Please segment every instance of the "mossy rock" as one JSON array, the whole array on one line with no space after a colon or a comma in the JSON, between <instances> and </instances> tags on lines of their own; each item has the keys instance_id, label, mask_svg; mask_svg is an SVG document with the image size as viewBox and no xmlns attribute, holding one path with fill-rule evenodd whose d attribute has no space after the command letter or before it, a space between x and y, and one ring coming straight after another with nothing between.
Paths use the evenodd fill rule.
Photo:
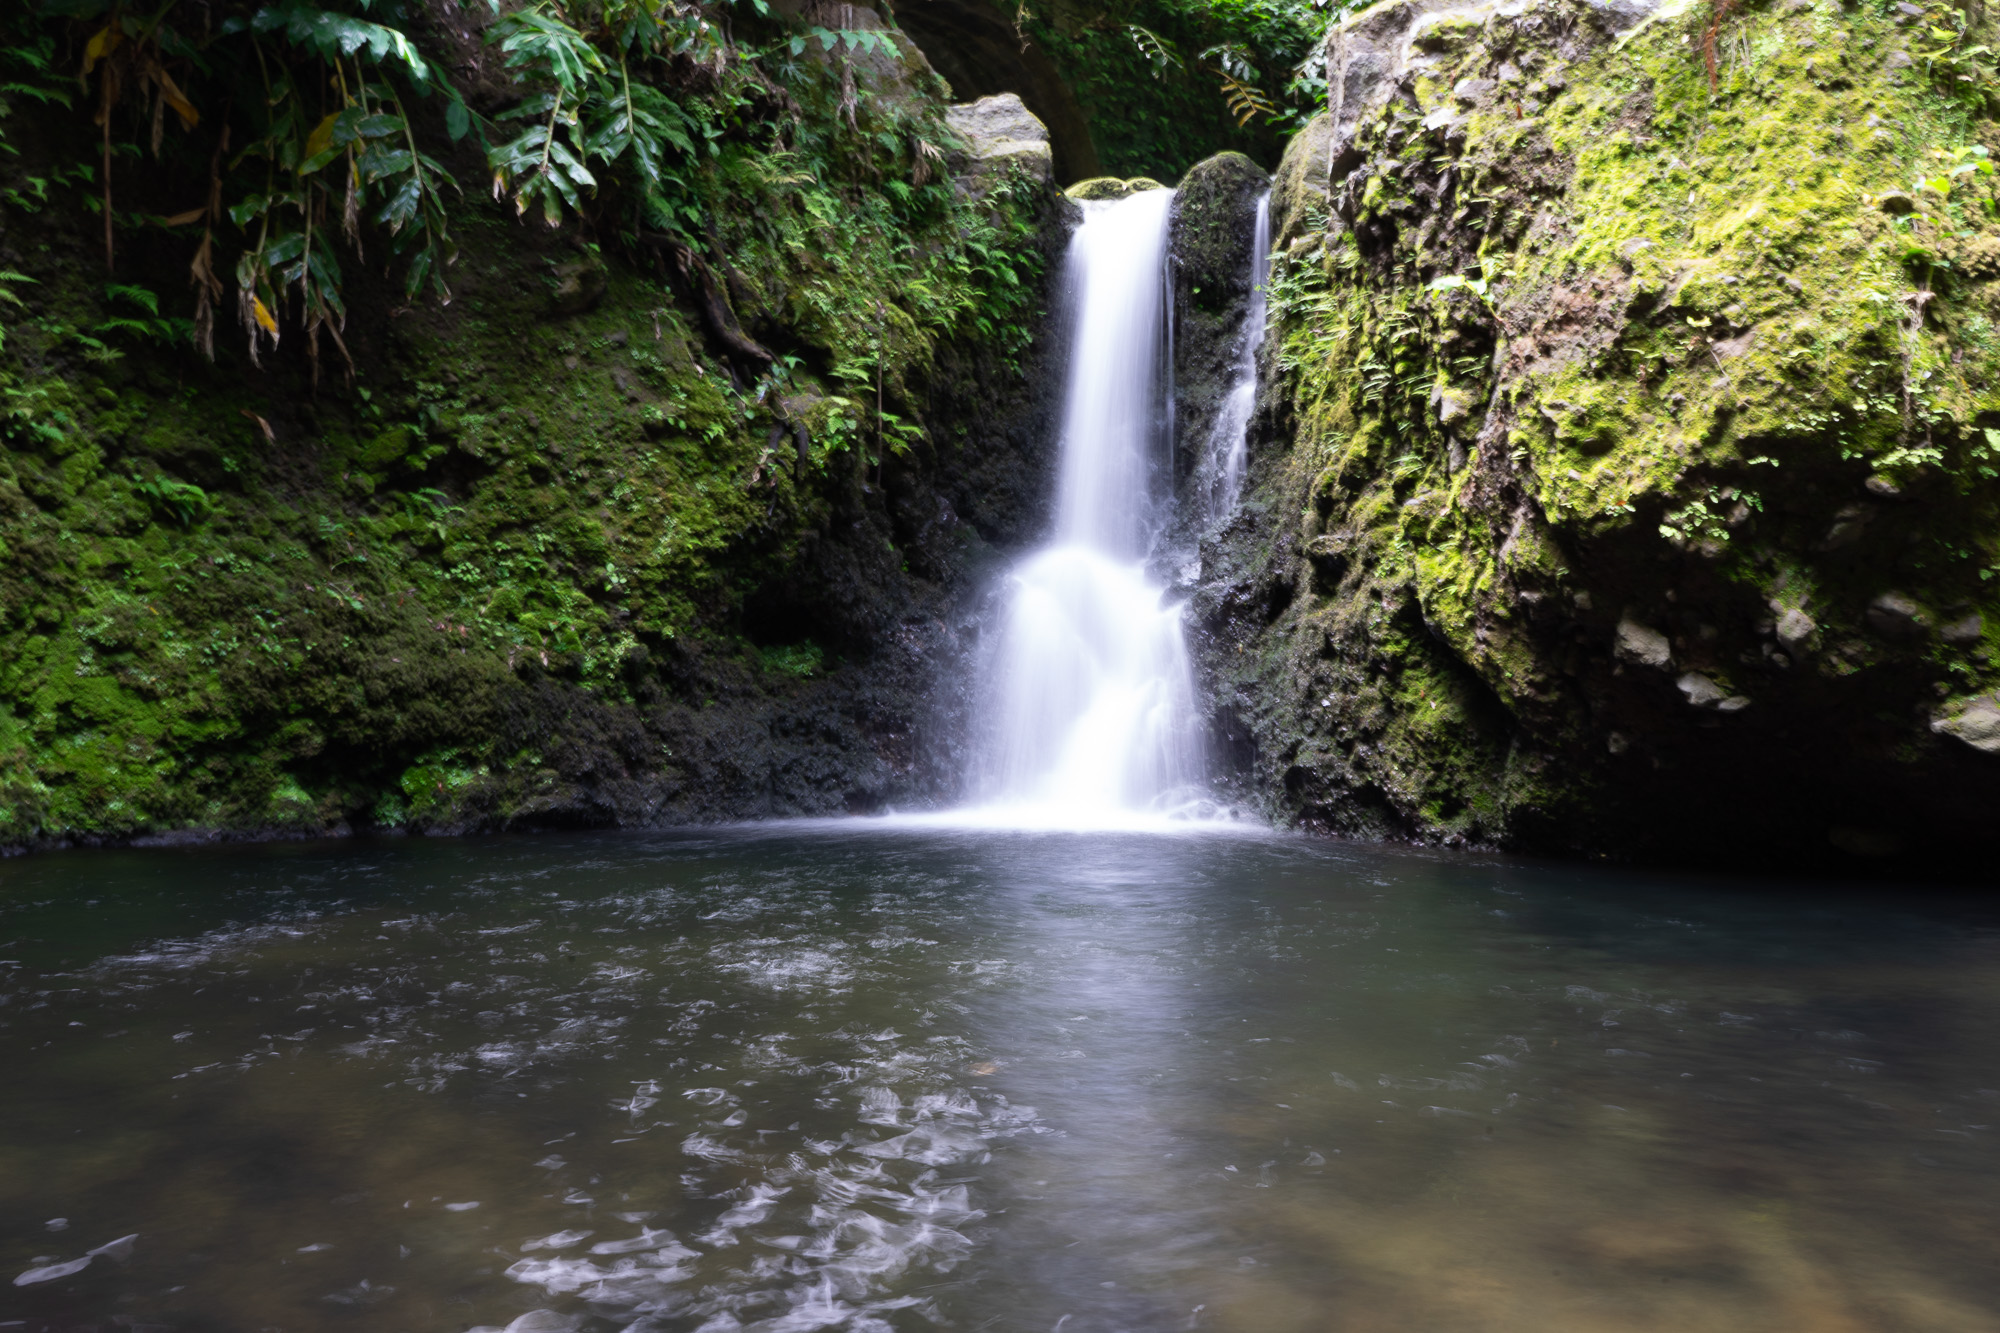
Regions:
<instances>
[{"instance_id":1,"label":"mossy rock","mask_svg":"<svg viewBox=\"0 0 2000 1333\"><path fill-rule=\"evenodd\" d=\"M1161 182L1147 177L1124 179L1112 177L1102 177L1079 182L1069 187L1065 192L1071 199L1081 202L1113 201L1123 199L1137 193L1166 188Z\"/></svg>"},{"instance_id":2,"label":"mossy rock","mask_svg":"<svg viewBox=\"0 0 2000 1333\"><path fill-rule=\"evenodd\" d=\"M1800 869L1851 854L1829 829L1887 829L1910 856L1898 869L1986 873L1974 830L2000 796L1982 711L2000 676L1986 629L2000 614L2000 244L1992 180L1977 168L2000 131L1987 106L1956 102L1912 55L1921 30L1912 14L1795 3L1739 13L1732 30L1749 56L1714 77L1697 57L1706 10L1669 7L1634 29L1625 8L1586 0L1536 0L1433 24L1400 97L1385 104L1349 90L1340 125L1323 115L1296 136L1277 175L1273 363L1244 509L1205 562L1197 599L1219 711L1246 721L1256 781L1273 806L1314 827L1428 840ZM1651 661L1619 653L1621 624L1656 635ZM1949 193L1923 183L1958 163ZM1983 20L1965 41L1995 39Z\"/></svg>"},{"instance_id":3,"label":"mossy rock","mask_svg":"<svg viewBox=\"0 0 2000 1333\"><path fill-rule=\"evenodd\" d=\"M1203 308L1218 308L1248 294L1250 283L1250 253L1257 202L1270 186L1270 176L1241 153L1228 152L1204 160L1188 170L1176 194L1172 215L1172 247L1178 269Z\"/></svg>"},{"instance_id":4,"label":"mossy rock","mask_svg":"<svg viewBox=\"0 0 2000 1333\"><path fill-rule=\"evenodd\" d=\"M1118 200L1127 197L1131 192L1123 178L1102 177L1087 180L1071 185L1065 192L1070 198L1079 202L1093 202Z\"/></svg>"}]
</instances>

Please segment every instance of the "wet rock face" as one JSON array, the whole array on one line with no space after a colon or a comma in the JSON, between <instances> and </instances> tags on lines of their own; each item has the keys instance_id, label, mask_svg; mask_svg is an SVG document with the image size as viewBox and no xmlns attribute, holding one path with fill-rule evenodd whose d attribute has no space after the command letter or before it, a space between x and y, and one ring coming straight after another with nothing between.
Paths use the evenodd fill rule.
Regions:
<instances>
[{"instance_id":1,"label":"wet rock face","mask_svg":"<svg viewBox=\"0 0 2000 1333\"><path fill-rule=\"evenodd\" d=\"M1236 521L1206 546L1191 613L1218 716L1240 723L1243 779L1286 819L1357 834L1638 857L1843 866L1860 853L1905 870L1979 867L1973 835L2000 794L1995 714L2000 454L2000 286L1986 277L1992 184L1951 199L1909 189L1923 169L1997 127L1951 128L1932 115L1934 87L1905 54L1915 18L1853 13L1805 0L1730 20L1763 58L1709 77L1698 53L1704 14L1570 0L1499 6L1378 5L1332 38L1333 109L1295 139L1274 180L1274 364L1254 423L1251 487ZM1957 255L1964 277L1945 289L1925 278L1924 255Z\"/></svg>"},{"instance_id":2,"label":"wet rock face","mask_svg":"<svg viewBox=\"0 0 2000 1333\"><path fill-rule=\"evenodd\" d=\"M1258 200L1270 186L1270 176L1242 154L1231 152L1211 157L1189 169L1178 188L1170 219L1170 242L1177 292L1176 312L1189 309L1240 319L1250 294L1251 236Z\"/></svg>"}]
</instances>

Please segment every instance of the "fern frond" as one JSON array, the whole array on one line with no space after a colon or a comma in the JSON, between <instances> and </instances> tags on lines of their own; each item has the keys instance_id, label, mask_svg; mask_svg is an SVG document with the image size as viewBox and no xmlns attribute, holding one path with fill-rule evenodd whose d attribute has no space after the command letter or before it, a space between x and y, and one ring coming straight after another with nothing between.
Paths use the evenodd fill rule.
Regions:
<instances>
[{"instance_id":1,"label":"fern frond","mask_svg":"<svg viewBox=\"0 0 2000 1333\"><path fill-rule=\"evenodd\" d=\"M1257 88L1225 72L1221 72L1221 88L1229 111L1236 120L1238 128L1244 128L1255 118L1276 116L1280 109L1276 103Z\"/></svg>"},{"instance_id":2,"label":"fern frond","mask_svg":"<svg viewBox=\"0 0 2000 1333\"><path fill-rule=\"evenodd\" d=\"M1126 32L1152 67L1154 78L1163 77L1168 68L1180 68L1183 62L1172 44L1150 30L1138 25L1127 25Z\"/></svg>"}]
</instances>

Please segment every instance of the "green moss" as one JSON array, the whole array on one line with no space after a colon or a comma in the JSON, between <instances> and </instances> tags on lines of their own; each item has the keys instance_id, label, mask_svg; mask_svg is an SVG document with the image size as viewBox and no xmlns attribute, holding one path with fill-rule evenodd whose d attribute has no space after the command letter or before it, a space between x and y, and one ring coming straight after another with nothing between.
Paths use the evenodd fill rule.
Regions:
<instances>
[{"instance_id":1,"label":"green moss","mask_svg":"<svg viewBox=\"0 0 2000 1333\"><path fill-rule=\"evenodd\" d=\"M760 650L760 660L765 670L802 679L810 678L822 671L825 665L825 652L819 645L808 641L803 643L776 647L767 647Z\"/></svg>"},{"instance_id":2,"label":"green moss","mask_svg":"<svg viewBox=\"0 0 2000 1333\"><path fill-rule=\"evenodd\" d=\"M940 104L928 94L873 98L850 123L832 74L792 87L800 115L782 148L771 135L719 141L690 201L741 324L785 353L766 376L722 358L674 277L637 248L590 261L602 288L579 279L575 247L497 207L460 218L453 304L402 309L356 297L346 335L360 362L357 384L309 386L301 361L284 356L257 373L221 338L214 368L184 351L136 349L113 361L82 356L76 332L102 322L102 287L82 236L83 192L59 191L42 214L8 218L6 262L39 278L5 337L0 383L0 843L133 834L190 827L320 829L356 822L448 828L543 808L558 785L659 766L658 748L622 738L670 694L687 659L738 640L748 599L784 581L889 468L936 466L926 407L940 356L973 357L998 377L1025 352L1039 311L1041 187L1010 177L974 201L936 177L915 185L903 160L913 139L945 143ZM29 172L65 138L58 111L16 107L8 129L26 149L0 172ZM586 718L564 742L604 752L555 764L533 751L551 716ZM796 680L821 670L822 651L809 643L779 654L772 673ZM130 275L166 292L186 279L179 257Z\"/></svg>"},{"instance_id":3,"label":"green moss","mask_svg":"<svg viewBox=\"0 0 2000 1333\"><path fill-rule=\"evenodd\" d=\"M1504 842L1584 816L1612 758L1630 744L1605 735L1644 682L1613 676L1612 629L1625 606L1673 627L1675 667L1777 708L1802 674L1898 689L1937 673L1956 691L1992 686L1996 663L1983 644L1886 631L1867 612L1884 588L1995 623L1998 440L2000 377L1982 248L2000 208L1977 146L2000 137L1899 54L1915 40L1897 12L1792 5L1732 19L1730 58L1714 90L1697 52L1704 13L1672 12L1566 66L1534 32L1550 13L1589 31L1582 8L1553 2L1524 17L1480 11L1431 29L1423 47L1437 61L1356 132L1363 166L1325 196L1326 125L1300 137L1278 173L1277 338L1295 443L1264 481L1272 504L1299 512L1299 550L1341 549L1287 612L1241 689L1303 694L1301 643L1365 676L1396 685L1369 749L1342 782L1376 788L1414 830ZM1827 646L1797 664L1776 648L1770 608L1811 607ZM1473 696L1409 696L1438 652L1479 682ZM1427 634L1396 633L1354 614L1355 604L1412 605ZM1689 708L1665 675L1647 707ZM1892 190L1922 203L1900 218L1878 204ZM1702 607L1673 601L1673 586L1710 589ZM1928 685L1893 706L1922 717ZM1921 508L1885 508L1881 497L1921 495Z\"/></svg>"}]
</instances>

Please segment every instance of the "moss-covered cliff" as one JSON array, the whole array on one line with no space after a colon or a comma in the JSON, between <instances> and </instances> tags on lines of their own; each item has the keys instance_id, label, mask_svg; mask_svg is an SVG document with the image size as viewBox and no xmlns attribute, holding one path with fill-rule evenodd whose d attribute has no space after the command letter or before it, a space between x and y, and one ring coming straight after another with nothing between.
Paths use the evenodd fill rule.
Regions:
<instances>
[{"instance_id":1,"label":"moss-covered cliff","mask_svg":"<svg viewBox=\"0 0 2000 1333\"><path fill-rule=\"evenodd\" d=\"M1798 0L1746 7L1644 7L1540 0L1424 15L1420 5L1380 6L1334 33L1335 108L1293 142L1280 174L1273 334L1250 501L1208 560L1196 605L1221 726L1254 738L1244 774L1274 807L1312 826L1380 836L1675 858L1973 863L2000 784L2000 708L1993 697L2000 618L2000 304L1993 75L1982 31L1950 7Z\"/></svg>"},{"instance_id":2,"label":"moss-covered cliff","mask_svg":"<svg viewBox=\"0 0 2000 1333\"><path fill-rule=\"evenodd\" d=\"M677 94L721 106L674 199L680 230L639 236L590 209L556 229L488 203L479 155L420 122L424 145L461 181L449 304L408 297L381 276L386 237L364 231L344 285L349 384L326 344L316 378L294 329L255 366L226 332L211 365L187 341L187 265L201 226L173 222L192 190L171 149L153 163L143 122L117 117L120 254L109 276L91 211L96 130L87 111L14 96L0 179L0 265L9 297L0 380L0 846L229 831L493 827L833 812L932 797L949 786L956 605L988 541L1020 541L1039 520L1045 476L1031 346L1064 216L1040 158L1011 141L991 160L947 125L940 87L906 40L888 35L851 53L802 27L788 72L772 73L730 47ZM490 110L521 99L470 41L460 83ZM849 28L882 31L873 13L847 8ZM448 57L451 31L421 29Z\"/></svg>"}]
</instances>

